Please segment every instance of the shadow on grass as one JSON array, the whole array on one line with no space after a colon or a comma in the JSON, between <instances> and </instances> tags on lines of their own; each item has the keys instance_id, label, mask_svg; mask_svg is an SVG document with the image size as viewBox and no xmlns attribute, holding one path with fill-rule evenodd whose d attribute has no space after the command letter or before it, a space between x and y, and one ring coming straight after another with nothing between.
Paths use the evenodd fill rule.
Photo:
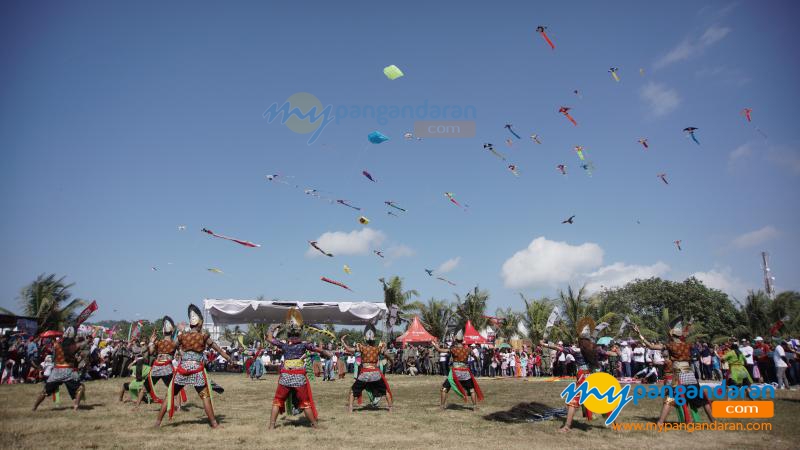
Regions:
<instances>
[{"instance_id":1,"label":"shadow on grass","mask_svg":"<svg viewBox=\"0 0 800 450\"><path fill-rule=\"evenodd\" d=\"M445 409L448 410L456 410L461 411L465 410L472 411L474 408L470 405L471 406L467 406L460 404L451 403L447 405Z\"/></svg>"},{"instance_id":2,"label":"shadow on grass","mask_svg":"<svg viewBox=\"0 0 800 450\"><path fill-rule=\"evenodd\" d=\"M93 410L97 407L103 407L106 405L102 403L100 404L81 404L78 408L79 411L88 410ZM72 410L74 406L70 405L63 405L65 406L60 406L50 409L53 411L57 411Z\"/></svg>"},{"instance_id":3,"label":"shadow on grass","mask_svg":"<svg viewBox=\"0 0 800 450\"><path fill-rule=\"evenodd\" d=\"M537 422L549 420L562 420L566 415L566 408L554 408L550 406L535 402L519 403L508 410L495 412L484 416L485 420L507 423L524 423Z\"/></svg>"},{"instance_id":4,"label":"shadow on grass","mask_svg":"<svg viewBox=\"0 0 800 450\"><path fill-rule=\"evenodd\" d=\"M785 398L777 400L781 402L796 403L800 403L800 399L790 399Z\"/></svg>"},{"instance_id":5,"label":"shadow on grass","mask_svg":"<svg viewBox=\"0 0 800 450\"><path fill-rule=\"evenodd\" d=\"M198 424L203 424L208 425L210 420L204 415L201 417L199 417L193 420L183 420L177 421L173 419L172 421L168 422L161 427L178 427L183 425ZM225 415L216 415L217 422L221 425L225 423Z\"/></svg>"}]
</instances>

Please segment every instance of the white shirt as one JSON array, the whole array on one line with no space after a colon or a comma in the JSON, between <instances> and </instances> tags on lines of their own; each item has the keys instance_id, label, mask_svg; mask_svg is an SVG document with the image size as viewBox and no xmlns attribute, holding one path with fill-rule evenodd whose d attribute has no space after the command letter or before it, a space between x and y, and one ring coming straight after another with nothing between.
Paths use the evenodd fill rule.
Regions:
<instances>
[{"instance_id":1,"label":"white shirt","mask_svg":"<svg viewBox=\"0 0 800 450\"><path fill-rule=\"evenodd\" d=\"M627 362L631 362L632 351L630 347L628 346L623 346L620 353L621 353L621 360L623 363Z\"/></svg>"},{"instance_id":2,"label":"white shirt","mask_svg":"<svg viewBox=\"0 0 800 450\"><path fill-rule=\"evenodd\" d=\"M740 349L741 353L745 356L745 360L746 364L754 364L753 355L753 349L751 346L747 345L748 346L744 346L740 347Z\"/></svg>"},{"instance_id":3,"label":"white shirt","mask_svg":"<svg viewBox=\"0 0 800 450\"><path fill-rule=\"evenodd\" d=\"M643 347L637 347L637 348L633 350L634 361L644 363L645 361L645 351Z\"/></svg>"},{"instance_id":4,"label":"white shirt","mask_svg":"<svg viewBox=\"0 0 800 450\"><path fill-rule=\"evenodd\" d=\"M574 357L571 353L566 355L566 361L569 362L575 362L575 358Z\"/></svg>"},{"instance_id":5,"label":"white shirt","mask_svg":"<svg viewBox=\"0 0 800 450\"><path fill-rule=\"evenodd\" d=\"M773 354L773 360L776 368L785 368L789 366L785 363L781 357L785 357L785 352L781 345L775 347Z\"/></svg>"}]
</instances>

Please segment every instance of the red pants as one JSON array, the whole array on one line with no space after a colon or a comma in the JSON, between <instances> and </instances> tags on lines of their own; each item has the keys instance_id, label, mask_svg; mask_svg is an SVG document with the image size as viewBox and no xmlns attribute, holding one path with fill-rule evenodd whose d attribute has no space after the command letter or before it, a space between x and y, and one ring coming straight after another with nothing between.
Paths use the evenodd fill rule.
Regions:
<instances>
[{"instance_id":1,"label":"red pants","mask_svg":"<svg viewBox=\"0 0 800 450\"><path fill-rule=\"evenodd\" d=\"M295 396L299 402L299 408L304 409L311 408L311 403L308 396L308 384L301 387L293 388L295 387L287 387L279 384L274 397L273 406L283 406L291 391L293 390Z\"/></svg>"}]
</instances>

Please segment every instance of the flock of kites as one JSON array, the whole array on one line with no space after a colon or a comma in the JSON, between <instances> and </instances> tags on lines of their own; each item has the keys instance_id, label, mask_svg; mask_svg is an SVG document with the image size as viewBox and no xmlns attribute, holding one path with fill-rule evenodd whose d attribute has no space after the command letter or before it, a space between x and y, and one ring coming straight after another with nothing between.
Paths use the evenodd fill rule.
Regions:
<instances>
[{"instance_id":1,"label":"flock of kites","mask_svg":"<svg viewBox=\"0 0 800 450\"><path fill-rule=\"evenodd\" d=\"M322 200L358 211L362 210L361 206L356 206L346 199L337 198L329 193L312 188L304 188L289 181L292 177L279 174L271 174L266 176L267 181L302 189L306 196ZM257 248L261 246L249 241L218 234L204 227L201 231L215 238L227 240L249 248ZM592 162L586 159L585 148L577 144L574 149L579 161L579 165L590 177L594 168ZM384 202L387 207L387 215L398 217L408 211L390 199ZM390 81L404 76L402 70L395 65L389 65L383 69L384 74ZM511 123L507 123L504 127L511 136L505 140L507 147L512 148L515 140L522 140L521 136L515 131ZM379 131L373 131L366 137L371 144L380 144L391 139ZM492 143L484 143L482 148L504 162L508 162L506 156L495 148ZM561 106L558 110L572 125L577 127L578 123L571 113L573 107ZM551 49L555 50L556 46L548 35L546 26L538 26L536 30ZM449 202L466 211L469 205L460 203L453 192L445 192L444 196ZM696 133L699 128L690 126L683 129L685 136L700 146ZM311 247L323 255L331 258L335 256L321 247L318 241L307 241ZM321 281L352 291L350 287L339 281L323 276ZM618 67L610 67L608 71L615 82L621 82ZM510 163L506 166L513 176L520 176L519 168L516 164ZM748 123L752 122L752 108L744 108L741 112ZM366 169L360 173L371 182L378 183L378 179ZM651 148L647 138L640 138L636 141L646 150ZM404 132L403 137L406 141L422 139L409 132ZM563 175L567 175L567 164L561 163L555 167ZM535 144L542 144L541 136L531 133L530 138ZM362 226L371 223L366 216L360 215L357 220ZM670 185L665 172L656 175L665 185ZM441 276L435 276L436 279L455 287L455 283ZM560 223L564 224L573 224L576 216L574 214ZM342 270L348 275L352 273L352 269L346 263ZM672 241L678 250L682 251L681 240ZM209 272L222 274L222 270L215 268L207 268ZM384 258L383 252L379 250L372 250L377 257ZM428 276L434 277L434 269L424 269ZM186 225L180 225L177 230L182 231L186 230ZM583 98L578 90L572 92L579 98ZM756 131L766 138L765 133L756 127ZM640 75L644 75L644 69L639 68ZM152 271L157 271L157 267L152 267Z\"/></svg>"}]
</instances>

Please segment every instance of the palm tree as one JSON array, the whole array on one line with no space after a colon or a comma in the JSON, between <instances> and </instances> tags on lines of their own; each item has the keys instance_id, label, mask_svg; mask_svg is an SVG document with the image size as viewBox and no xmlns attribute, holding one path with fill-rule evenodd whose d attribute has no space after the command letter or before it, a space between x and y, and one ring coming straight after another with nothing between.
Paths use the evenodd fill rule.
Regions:
<instances>
[{"instance_id":1,"label":"palm tree","mask_svg":"<svg viewBox=\"0 0 800 450\"><path fill-rule=\"evenodd\" d=\"M73 317L77 313L77 309L86 303L80 299L72 299L69 290L75 284L66 284L63 277L57 279L55 274L46 275L42 274L33 282L22 289L20 297L21 306L24 314L36 318L40 330L53 330L62 329Z\"/></svg>"},{"instance_id":2,"label":"palm tree","mask_svg":"<svg viewBox=\"0 0 800 450\"><path fill-rule=\"evenodd\" d=\"M570 284L566 294L562 289L559 293L559 297L561 301L564 316L567 318L570 326L575 327L582 318L589 315L589 303L587 298L585 295L585 285L580 288L576 295Z\"/></svg>"},{"instance_id":3,"label":"palm tree","mask_svg":"<svg viewBox=\"0 0 800 450\"><path fill-rule=\"evenodd\" d=\"M553 308L553 304L549 299L545 298L538 301L530 301L520 292L520 296L525 304L525 310L523 314L522 321L528 329L528 337L532 342L537 343L542 339L547 320Z\"/></svg>"},{"instance_id":4,"label":"palm tree","mask_svg":"<svg viewBox=\"0 0 800 450\"><path fill-rule=\"evenodd\" d=\"M751 336L765 335L769 327L769 314L771 300L764 292L760 290L756 292L750 291L748 294L742 311Z\"/></svg>"},{"instance_id":5,"label":"palm tree","mask_svg":"<svg viewBox=\"0 0 800 450\"><path fill-rule=\"evenodd\" d=\"M498 308L495 313L499 320L497 334L498 336L506 339L510 339L515 335L519 335L518 328L519 323L522 321L522 314L513 311L511 307L504 308Z\"/></svg>"},{"instance_id":6,"label":"palm tree","mask_svg":"<svg viewBox=\"0 0 800 450\"><path fill-rule=\"evenodd\" d=\"M488 322L485 314L489 297L488 291L480 290L477 285L472 292L467 293L463 299L456 293L456 329L463 329L468 319L476 329L480 330L484 328Z\"/></svg>"},{"instance_id":7,"label":"palm tree","mask_svg":"<svg viewBox=\"0 0 800 450\"><path fill-rule=\"evenodd\" d=\"M384 301L388 309L395 305L397 307L400 314L410 309L415 309L418 304L417 302L412 303L408 303L412 297L418 297L419 293L415 290L403 291L403 282L401 278L397 276L393 276L388 282L383 278L378 279L382 283L384 294Z\"/></svg>"},{"instance_id":8,"label":"palm tree","mask_svg":"<svg viewBox=\"0 0 800 450\"><path fill-rule=\"evenodd\" d=\"M432 298L426 303L417 303L414 309L419 312L420 321L426 330L441 341L445 339L445 336L455 313L452 305L445 300L439 300Z\"/></svg>"}]
</instances>

